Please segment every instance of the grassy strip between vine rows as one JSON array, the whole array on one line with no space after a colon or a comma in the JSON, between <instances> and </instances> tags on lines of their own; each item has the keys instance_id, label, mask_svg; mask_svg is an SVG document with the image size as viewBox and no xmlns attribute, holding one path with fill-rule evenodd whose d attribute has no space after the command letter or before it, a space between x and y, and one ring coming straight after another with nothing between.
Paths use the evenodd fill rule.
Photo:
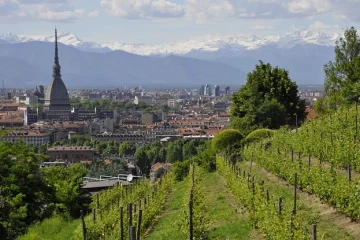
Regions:
<instances>
[{"instance_id":1,"label":"grassy strip between vine rows","mask_svg":"<svg viewBox=\"0 0 360 240\"><path fill-rule=\"evenodd\" d=\"M301 160L299 161L290 159L279 151L270 146L264 147L260 144L253 144L245 148L243 155L246 161L251 161L251 159L262 166L268 171L283 179L287 180L290 184L294 184L294 177L295 173L298 173L298 187L302 190L311 194L314 194L318 197L354 220L360 220L360 181L358 180L349 182L349 180L345 176L337 174L334 168L327 169L319 165L308 166Z\"/></svg>"},{"instance_id":2,"label":"grassy strip between vine rows","mask_svg":"<svg viewBox=\"0 0 360 240\"><path fill-rule=\"evenodd\" d=\"M178 218L179 214L183 209L183 198L187 189L187 182L181 181L182 182L177 182L173 185L171 193L169 197L169 202L167 203L165 211L163 212L154 228L144 239L151 240L155 240L174 239L181 240L186 239L185 233L179 231L177 223Z\"/></svg>"},{"instance_id":3,"label":"grassy strip between vine rows","mask_svg":"<svg viewBox=\"0 0 360 240\"><path fill-rule=\"evenodd\" d=\"M191 191L193 192L193 237L198 240L207 239L207 233L206 231L208 223L208 219L206 215L207 209L205 202L205 193L203 185L204 177L205 173L206 173L204 169L195 165L191 165L194 167L190 167L189 175L186 180L187 189L186 193L183 198L183 211L179 215L177 224L180 230L188 236L191 236L189 231L190 227L189 208L189 199ZM192 181L192 174L194 174L194 184Z\"/></svg>"},{"instance_id":4,"label":"grassy strip between vine rows","mask_svg":"<svg viewBox=\"0 0 360 240\"><path fill-rule=\"evenodd\" d=\"M100 209L96 217L96 221L94 221L92 213L85 218L87 239L91 240L106 239L119 239L120 233L120 207L124 207L123 216L125 239L128 239L128 226L126 206L129 203L137 204L137 212L139 210L140 201L142 201L141 205L143 211L141 225L141 233L142 237L156 217L162 210L166 200L166 198L175 180L173 172L170 172L162 177L161 179L153 183L147 180L143 180L128 189L126 192L123 187L119 186L101 193L99 200L98 208ZM81 224L74 232L73 239L83 239ZM133 211L133 218L132 225L136 227L138 215L138 213ZM91 205L93 209L96 209L97 201L95 197ZM147 204L145 204L145 197L147 200Z\"/></svg>"},{"instance_id":5,"label":"grassy strip between vine rows","mask_svg":"<svg viewBox=\"0 0 360 240\"><path fill-rule=\"evenodd\" d=\"M266 195L264 190L262 184L256 182L256 180L252 181L252 177L248 175L244 176L236 171L235 167L233 167L222 157L217 157L217 168L226 180L228 185L233 192L237 201L242 205L247 208L250 214L250 218L255 227L260 228L264 236L268 239L277 239L281 240L286 239L309 239L309 234L305 225L304 215L298 214L294 216L292 212L292 205L293 199L283 199L282 204L282 210L280 215L277 206L278 198L281 197L273 194L269 195L269 201L267 201Z\"/></svg>"}]
</instances>

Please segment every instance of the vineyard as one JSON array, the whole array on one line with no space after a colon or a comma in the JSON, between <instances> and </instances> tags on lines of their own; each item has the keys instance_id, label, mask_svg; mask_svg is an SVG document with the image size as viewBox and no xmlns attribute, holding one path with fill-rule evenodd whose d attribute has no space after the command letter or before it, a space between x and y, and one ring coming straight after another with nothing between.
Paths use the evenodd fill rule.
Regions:
<instances>
[{"instance_id":1,"label":"vineyard","mask_svg":"<svg viewBox=\"0 0 360 240\"><path fill-rule=\"evenodd\" d=\"M94 196L88 212L83 212L81 220L71 224L72 239L103 240L107 239L134 240L145 239L150 240L173 239L308 239L360 239L360 167L358 125L358 112L355 106L340 109L335 113L305 123L296 130L282 129L277 131L270 137L245 144L235 159L233 154L219 153L216 157L216 171L211 172L195 161L191 162L188 173L182 181L176 181L175 170L167 172L161 179L154 181L142 179L129 186L119 185ZM42 238L25 238L20 239L43 239Z\"/></svg>"}]
</instances>

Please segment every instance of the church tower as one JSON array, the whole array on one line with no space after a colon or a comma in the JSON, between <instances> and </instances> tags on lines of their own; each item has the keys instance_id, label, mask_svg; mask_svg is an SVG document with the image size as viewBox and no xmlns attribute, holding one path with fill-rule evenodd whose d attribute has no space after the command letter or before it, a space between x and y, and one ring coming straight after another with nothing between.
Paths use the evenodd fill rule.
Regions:
<instances>
[{"instance_id":1,"label":"church tower","mask_svg":"<svg viewBox=\"0 0 360 240\"><path fill-rule=\"evenodd\" d=\"M69 110L71 109L68 92L66 87L64 83L61 78L59 59L58 54L57 31L56 27L55 29L55 55L53 67L52 81L51 82L47 89L45 96L45 100L44 107L45 110Z\"/></svg>"}]
</instances>

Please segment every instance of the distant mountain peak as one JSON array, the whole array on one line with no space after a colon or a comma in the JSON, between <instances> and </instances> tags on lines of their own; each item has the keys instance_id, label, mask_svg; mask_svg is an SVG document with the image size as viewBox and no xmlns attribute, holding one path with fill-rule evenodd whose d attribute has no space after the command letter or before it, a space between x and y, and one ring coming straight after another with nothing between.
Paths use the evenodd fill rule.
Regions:
<instances>
[{"instance_id":1,"label":"distant mountain peak","mask_svg":"<svg viewBox=\"0 0 360 240\"><path fill-rule=\"evenodd\" d=\"M240 49L254 50L264 46L269 46L288 49L300 44L312 44L326 46L333 46L341 34L335 33L331 34L317 31L312 31L308 29L300 29L290 33L272 35L261 37L255 35L241 36L208 37L177 42L173 42L156 45L149 45L142 43L129 43L113 42L102 44L91 42L85 42L72 33L66 32L59 33L58 38L59 42L79 49L84 51L99 52L104 52L120 50L140 55L184 55L193 52L214 52L222 49L226 49L237 52ZM30 36L18 36L12 33L0 33L0 38L11 43L15 43L33 41L37 41L54 42L54 35L38 37Z\"/></svg>"}]
</instances>

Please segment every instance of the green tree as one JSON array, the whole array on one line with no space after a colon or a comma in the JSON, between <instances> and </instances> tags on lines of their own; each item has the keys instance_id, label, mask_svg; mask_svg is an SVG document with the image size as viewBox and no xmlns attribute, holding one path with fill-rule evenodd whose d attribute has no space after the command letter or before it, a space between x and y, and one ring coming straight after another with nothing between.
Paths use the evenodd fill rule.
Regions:
<instances>
[{"instance_id":1,"label":"green tree","mask_svg":"<svg viewBox=\"0 0 360 240\"><path fill-rule=\"evenodd\" d=\"M360 38L355 28L351 27L350 29L346 29L343 37L336 41L335 52L335 62L331 61L324 65L325 79L325 91L328 95L331 106L335 108L337 104L344 102L350 102L359 101L360 93Z\"/></svg>"},{"instance_id":2,"label":"green tree","mask_svg":"<svg viewBox=\"0 0 360 240\"><path fill-rule=\"evenodd\" d=\"M226 129L217 134L212 141L212 146L215 151L219 153L227 151L230 147L231 149L235 148L239 148L241 143L242 138L243 140L243 135L241 134L239 130L233 129Z\"/></svg>"},{"instance_id":3,"label":"green tree","mask_svg":"<svg viewBox=\"0 0 360 240\"><path fill-rule=\"evenodd\" d=\"M143 174L149 174L150 172L151 165L151 161L148 157L147 151L149 150L148 147L149 146L144 145L136 149L136 151L134 155L136 160L136 165L139 167Z\"/></svg>"},{"instance_id":4,"label":"green tree","mask_svg":"<svg viewBox=\"0 0 360 240\"><path fill-rule=\"evenodd\" d=\"M264 139L269 138L273 136L275 132L275 130L265 129L258 129L248 134L244 140L245 143L250 143L260 141Z\"/></svg>"},{"instance_id":5,"label":"green tree","mask_svg":"<svg viewBox=\"0 0 360 240\"><path fill-rule=\"evenodd\" d=\"M134 143L128 142L124 142L126 143L122 143L119 147L119 154L123 156L128 155L134 155L136 150L136 147Z\"/></svg>"},{"instance_id":6,"label":"green tree","mask_svg":"<svg viewBox=\"0 0 360 240\"><path fill-rule=\"evenodd\" d=\"M296 83L291 80L287 71L278 67L273 67L269 64L264 64L261 60L253 71L248 74L246 83L237 93L232 96L231 115L232 115L231 122L232 127L240 130L245 135L254 130L260 128L278 128L283 124L294 126L296 125L296 119L299 123L304 120L306 116L305 107L305 102L298 97L298 91Z\"/></svg>"},{"instance_id":7,"label":"green tree","mask_svg":"<svg viewBox=\"0 0 360 240\"><path fill-rule=\"evenodd\" d=\"M182 152L183 154L182 147L183 145L181 141L174 141L176 142L172 142L168 143L167 147L166 148L166 162L168 162L172 163L176 161L182 161L183 159L183 157Z\"/></svg>"},{"instance_id":8,"label":"green tree","mask_svg":"<svg viewBox=\"0 0 360 240\"><path fill-rule=\"evenodd\" d=\"M197 148L196 143L193 139L192 141L190 141L185 144L184 143L183 150L183 159L187 159L197 154Z\"/></svg>"},{"instance_id":9,"label":"green tree","mask_svg":"<svg viewBox=\"0 0 360 240\"><path fill-rule=\"evenodd\" d=\"M82 178L86 175L88 171L86 167L81 164L75 164L70 167L59 166L55 166L47 168L42 169L44 177L46 183L54 189L55 193L55 197L54 201L57 212L66 214L72 217L79 217L80 209L82 209L91 201L84 190L79 187L83 180Z\"/></svg>"},{"instance_id":10,"label":"green tree","mask_svg":"<svg viewBox=\"0 0 360 240\"><path fill-rule=\"evenodd\" d=\"M0 239L13 239L25 232L26 227L52 214L52 193L51 189L43 180L40 170L40 160L43 156L32 153L24 144L18 144L14 145L6 142L0 143Z\"/></svg>"}]
</instances>

